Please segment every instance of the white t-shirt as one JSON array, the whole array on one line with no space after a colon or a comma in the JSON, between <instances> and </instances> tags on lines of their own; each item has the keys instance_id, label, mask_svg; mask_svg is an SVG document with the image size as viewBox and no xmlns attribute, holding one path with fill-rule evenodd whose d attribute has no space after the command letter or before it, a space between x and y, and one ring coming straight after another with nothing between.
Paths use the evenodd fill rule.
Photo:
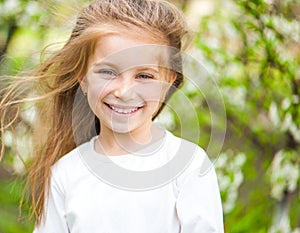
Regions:
<instances>
[{"instance_id":1,"label":"white t-shirt","mask_svg":"<svg viewBox=\"0 0 300 233\"><path fill-rule=\"evenodd\" d=\"M117 156L107 156L99 154L94 150L94 144L96 137L78 147L61 158L52 168L49 197L45 207L46 214L42 224L34 229L34 233L167 233L210 233L214 232L223 233L223 219L220 195L215 172L204 151L196 145L175 136L166 130L165 135L162 139L143 150L133 153Z\"/></svg>"}]
</instances>

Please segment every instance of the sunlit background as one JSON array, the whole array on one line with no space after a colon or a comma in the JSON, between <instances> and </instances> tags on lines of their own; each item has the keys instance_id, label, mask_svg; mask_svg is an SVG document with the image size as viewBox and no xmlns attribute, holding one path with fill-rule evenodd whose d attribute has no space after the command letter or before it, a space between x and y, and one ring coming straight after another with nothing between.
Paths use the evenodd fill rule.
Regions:
<instances>
[{"instance_id":1,"label":"sunlit background","mask_svg":"<svg viewBox=\"0 0 300 233\"><path fill-rule=\"evenodd\" d=\"M226 232L239 233L245 232L268 233L300 233L300 225L300 105L300 0L173 0L185 12L195 41L187 52L198 60L210 75L206 77L200 72L194 72L202 78L214 78L222 96L226 110L226 125L222 114L218 115L218 109L212 114L207 103L215 100L215 93L210 93L204 97L197 89L184 86L183 91L196 108L197 118L201 133L199 145L206 148L209 143L216 148L223 147L219 155L212 155L217 172L222 197ZM40 52L47 45L55 43L47 51L54 51L63 45L71 31L78 9L89 1L75 0L53 0L47 1L13 0L0 0L0 75L14 75L34 67L41 59ZM14 145L10 130L5 133L6 153L0 165L0 233L32 233L33 223L26 219L26 212L19 219L18 205L23 185L22 176L27 170L17 153L16 148L26 164L29 163L31 127L34 123L34 107L24 106L30 109L22 115L22 120L15 130L18 134L18 145ZM189 127L189 122L180 123L173 112L167 110L159 119L169 129L178 135L182 126ZM217 132L227 134L223 143L217 140L210 142L212 119L211 114L216 115L213 124ZM184 104L177 95L173 97L177 105ZM4 87L5 83L0 78L0 87Z\"/></svg>"}]
</instances>

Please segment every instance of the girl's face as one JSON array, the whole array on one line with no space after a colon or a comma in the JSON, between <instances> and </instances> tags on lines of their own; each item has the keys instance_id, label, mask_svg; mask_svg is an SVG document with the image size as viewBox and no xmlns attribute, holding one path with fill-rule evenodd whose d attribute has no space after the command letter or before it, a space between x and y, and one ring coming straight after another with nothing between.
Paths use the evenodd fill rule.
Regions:
<instances>
[{"instance_id":1,"label":"girl's face","mask_svg":"<svg viewBox=\"0 0 300 233\"><path fill-rule=\"evenodd\" d=\"M142 40L126 34L111 34L104 36L97 42L94 55L91 60L89 67L89 71L81 84L82 88L87 94L88 101L91 108L100 121L101 127L101 134L114 133L131 134L137 136L149 133L153 115L157 112L163 101L166 93L175 79L175 75L167 77L165 69L160 68L165 53L161 46L153 45L144 32Z\"/></svg>"}]
</instances>

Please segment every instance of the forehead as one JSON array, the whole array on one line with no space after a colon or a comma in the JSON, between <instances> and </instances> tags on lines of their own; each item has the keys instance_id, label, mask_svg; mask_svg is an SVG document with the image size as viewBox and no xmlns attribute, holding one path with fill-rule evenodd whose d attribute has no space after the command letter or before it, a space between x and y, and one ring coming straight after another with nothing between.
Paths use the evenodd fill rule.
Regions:
<instances>
[{"instance_id":1,"label":"forehead","mask_svg":"<svg viewBox=\"0 0 300 233\"><path fill-rule=\"evenodd\" d=\"M167 54L168 47L165 43L161 43L153 40L149 33L140 31L140 34L134 33L113 33L102 36L97 40L93 56L92 57L91 65L106 64L112 64L116 66L123 70L128 69L133 67L150 65L153 66L167 66Z\"/></svg>"}]
</instances>

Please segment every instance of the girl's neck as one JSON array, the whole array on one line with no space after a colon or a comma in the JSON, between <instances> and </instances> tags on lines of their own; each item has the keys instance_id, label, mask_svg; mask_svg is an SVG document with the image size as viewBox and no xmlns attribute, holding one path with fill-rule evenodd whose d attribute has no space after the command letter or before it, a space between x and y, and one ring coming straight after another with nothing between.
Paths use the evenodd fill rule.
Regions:
<instances>
[{"instance_id":1,"label":"girl's neck","mask_svg":"<svg viewBox=\"0 0 300 233\"><path fill-rule=\"evenodd\" d=\"M106 130L102 130L105 132L100 132L98 139L95 144L95 148L96 152L110 156L116 155L120 155L129 154L135 151L141 150L143 148L162 138L165 134L164 130L155 124L151 123L147 130L143 130L142 132L118 133Z\"/></svg>"}]
</instances>

